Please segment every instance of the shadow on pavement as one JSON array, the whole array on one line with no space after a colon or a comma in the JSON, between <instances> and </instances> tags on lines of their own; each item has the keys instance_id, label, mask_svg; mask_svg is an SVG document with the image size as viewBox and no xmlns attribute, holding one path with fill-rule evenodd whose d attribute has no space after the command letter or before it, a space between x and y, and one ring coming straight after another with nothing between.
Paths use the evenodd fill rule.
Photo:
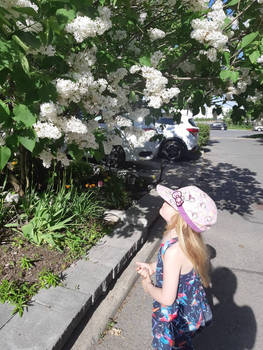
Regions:
<instances>
[{"instance_id":1,"label":"shadow on pavement","mask_svg":"<svg viewBox=\"0 0 263 350\"><path fill-rule=\"evenodd\" d=\"M213 315L213 321L211 325L203 331L200 335L196 337L194 342L197 350L240 350L253 349L256 337L257 326L254 314L251 308L247 305L241 306L236 305L233 298L237 288L237 279L234 273L230 269L223 267L218 267L212 271L212 286L210 290L208 290L208 299L211 300L213 296L218 300L218 304L212 305Z\"/></svg>"}]
</instances>

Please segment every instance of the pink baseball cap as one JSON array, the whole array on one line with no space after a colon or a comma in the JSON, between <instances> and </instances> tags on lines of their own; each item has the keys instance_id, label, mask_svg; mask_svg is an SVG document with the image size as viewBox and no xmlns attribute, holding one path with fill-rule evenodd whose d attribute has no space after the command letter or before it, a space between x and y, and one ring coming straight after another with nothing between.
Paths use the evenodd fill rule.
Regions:
<instances>
[{"instance_id":1,"label":"pink baseball cap","mask_svg":"<svg viewBox=\"0 0 263 350\"><path fill-rule=\"evenodd\" d=\"M173 190L169 188L162 185L157 185L157 191L160 196L169 204L175 209L176 209L190 227L195 231L200 233L209 229L212 225L216 223L217 217L217 209L214 201L203 191L199 188L195 186L189 186L183 187L177 190Z\"/></svg>"}]
</instances>

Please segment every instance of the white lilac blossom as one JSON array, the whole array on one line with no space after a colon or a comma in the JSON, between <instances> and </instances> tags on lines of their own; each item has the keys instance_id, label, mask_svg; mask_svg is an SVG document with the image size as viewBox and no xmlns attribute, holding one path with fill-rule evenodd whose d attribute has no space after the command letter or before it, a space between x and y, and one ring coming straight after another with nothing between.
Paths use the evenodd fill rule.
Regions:
<instances>
[{"instance_id":1,"label":"white lilac blossom","mask_svg":"<svg viewBox=\"0 0 263 350\"><path fill-rule=\"evenodd\" d=\"M73 21L66 25L65 30L73 35L76 41L80 43L84 41L85 39L90 37L94 37L98 35L101 35L112 27L112 23L110 19L111 13L108 8L104 7L105 8L99 8L98 11L101 17L97 17L93 20L86 16L77 16Z\"/></svg>"},{"instance_id":2,"label":"white lilac blossom","mask_svg":"<svg viewBox=\"0 0 263 350\"><path fill-rule=\"evenodd\" d=\"M28 7L33 8L37 13L38 9L38 6L35 4L34 4L28 0L1 0L1 7L3 7L10 10L11 8L16 7Z\"/></svg>"},{"instance_id":3,"label":"white lilac blossom","mask_svg":"<svg viewBox=\"0 0 263 350\"><path fill-rule=\"evenodd\" d=\"M75 133L80 134L86 134L88 130L87 125L79 119L76 119L78 118L72 116L69 120L66 121L65 130L67 132Z\"/></svg>"},{"instance_id":4,"label":"white lilac blossom","mask_svg":"<svg viewBox=\"0 0 263 350\"><path fill-rule=\"evenodd\" d=\"M141 69L141 67L137 65L133 65L132 67L131 65L129 72L130 70L131 75L132 74L139 72Z\"/></svg>"},{"instance_id":5,"label":"white lilac blossom","mask_svg":"<svg viewBox=\"0 0 263 350\"><path fill-rule=\"evenodd\" d=\"M139 19L139 23L142 24L144 23L147 17L147 13L146 12L142 12L141 14L140 12Z\"/></svg>"},{"instance_id":6,"label":"white lilac blossom","mask_svg":"<svg viewBox=\"0 0 263 350\"><path fill-rule=\"evenodd\" d=\"M149 36L151 41L153 41L164 38L166 34L165 33L165 32L157 28L150 28L148 31Z\"/></svg>"},{"instance_id":7,"label":"white lilac blossom","mask_svg":"<svg viewBox=\"0 0 263 350\"><path fill-rule=\"evenodd\" d=\"M158 65L163 56L163 54L160 50L155 52L154 52L151 57L151 63L154 68L156 68Z\"/></svg>"},{"instance_id":8,"label":"white lilac blossom","mask_svg":"<svg viewBox=\"0 0 263 350\"><path fill-rule=\"evenodd\" d=\"M257 63L258 63L262 64L263 62L263 55L262 55L257 59Z\"/></svg>"},{"instance_id":9,"label":"white lilac blossom","mask_svg":"<svg viewBox=\"0 0 263 350\"><path fill-rule=\"evenodd\" d=\"M225 47L225 46L228 41L228 36L222 32L226 15L223 9L223 4L221 0L216 0L216 1L211 8L211 10L204 19L194 19L191 23L193 30L190 37L204 44L207 44L217 49L221 49Z\"/></svg>"},{"instance_id":10,"label":"white lilac blossom","mask_svg":"<svg viewBox=\"0 0 263 350\"><path fill-rule=\"evenodd\" d=\"M45 121L54 122L57 118L58 111L58 107L52 102L47 102L49 103L44 103L40 105L40 120Z\"/></svg>"},{"instance_id":11,"label":"white lilac blossom","mask_svg":"<svg viewBox=\"0 0 263 350\"><path fill-rule=\"evenodd\" d=\"M98 47L94 46L93 47L84 51L80 52L76 54L75 53L71 53L67 60L67 62L72 69L73 70L80 73L84 73L92 67L96 62L96 58L97 48Z\"/></svg>"},{"instance_id":12,"label":"white lilac blossom","mask_svg":"<svg viewBox=\"0 0 263 350\"><path fill-rule=\"evenodd\" d=\"M67 101L72 99L72 95L73 97L77 92L78 89L76 83L71 80L67 79L57 79L56 84L56 89L58 93L64 102L68 102Z\"/></svg>"},{"instance_id":13,"label":"white lilac blossom","mask_svg":"<svg viewBox=\"0 0 263 350\"><path fill-rule=\"evenodd\" d=\"M215 48L211 48L206 51L204 50L200 50L199 53L207 56L208 59L212 62L216 62L217 58L217 50Z\"/></svg>"},{"instance_id":14,"label":"white lilac blossom","mask_svg":"<svg viewBox=\"0 0 263 350\"><path fill-rule=\"evenodd\" d=\"M15 193L8 192L4 200L7 203L18 203L19 199L19 194Z\"/></svg>"},{"instance_id":15,"label":"white lilac blossom","mask_svg":"<svg viewBox=\"0 0 263 350\"><path fill-rule=\"evenodd\" d=\"M60 161L62 165L66 167L70 165L70 161L67 157L65 153L61 151L57 151L56 157L57 161Z\"/></svg>"},{"instance_id":16,"label":"white lilac blossom","mask_svg":"<svg viewBox=\"0 0 263 350\"><path fill-rule=\"evenodd\" d=\"M21 30L25 32L30 32L38 34L39 33L43 31L43 28L41 24L40 23L33 20L29 18L26 18L25 20L26 24L23 23L18 21L16 24L20 30Z\"/></svg>"},{"instance_id":17,"label":"white lilac blossom","mask_svg":"<svg viewBox=\"0 0 263 350\"><path fill-rule=\"evenodd\" d=\"M38 121L38 122L33 125L35 131L39 139L40 138L47 138L56 140L60 138L62 135L61 131L56 126L51 123Z\"/></svg>"},{"instance_id":18,"label":"white lilac blossom","mask_svg":"<svg viewBox=\"0 0 263 350\"><path fill-rule=\"evenodd\" d=\"M151 138L156 135L156 131L154 130L150 130L146 131L142 129L140 129L133 127L131 127L124 130L125 139L134 147L145 147L145 143L150 141Z\"/></svg>"},{"instance_id":19,"label":"white lilac blossom","mask_svg":"<svg viewBox=\"0 0 263 350\"><path fill-rule=\"evenodd\" d=\"M129 127L133 125L131 120L129 120L129 119L122 116L117 116L115 120L117 126L120 127Z\"/></svg>"},{"instance_id":20,"label":"white lilac blossom","mask_svg":"<svg viewBox=\"0 0 263 350\"><path fill-rule=\"evenodd\" d=\"M52 160L55 158L50 151L44 150L39 154L39 157L42 161L43 165L45 168L49 168L51 165Z\"/></svg>"},{"instance_id":21,"label":"white lilac blossom","mask_svg":"<svg viewBox=\"0 0 263 350\"><path fill-rule=\"evenodd\" d=\"M147 102L148 100L148 106L158 109L162 106L164 102L167 103L174 97L178 95L180 91L177 87L174 87L167 89L166 86L168 82L168 79L162 75L162 73L156 69L151 67L143 66L141 69L142 75L146 81L146 87L143 92L144 92L144 97Z\"/></svg>"}]
</instances>

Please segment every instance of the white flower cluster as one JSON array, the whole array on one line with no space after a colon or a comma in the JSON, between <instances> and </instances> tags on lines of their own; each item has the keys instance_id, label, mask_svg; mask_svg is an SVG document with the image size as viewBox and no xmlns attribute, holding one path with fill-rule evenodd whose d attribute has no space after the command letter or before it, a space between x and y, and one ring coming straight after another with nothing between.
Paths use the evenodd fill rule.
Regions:
<instances>
[{"instance_id":1,"label":"white flower cluster","mask_svg":"<svg viewBox=\"0 0 263 350\"><path fill-rule=\"evenodd\" d=\"M226 15L223 9L223 4L221 0L216 0L212 7L211 6L211 11L207 14L207 18L203 19L194 19L191 23L193 30L190 37L204 44L207 44L217 49L221 49L225 47L225 46L228 41L228 36L222 33L223 28Z\"/></svg>"},{"instance_id":2,"label":"white flower cluster","mask_svg":"<svg viewBox=\"0 0 263 350\"><path fill-rule=\"evenodd\" d=\"M206 0L183 0L182 2L191 10L194 12L203 11L201 10L206 10L208 7L208 1Z\"/></svg>"},{"instance_id":3,"label":"white flower cluster","mask_svg":"<svg viewBox=\"0 0 263 350\"><path fill-rule=\"evenodd\" d=\"M262 64L263 62L263 55L262 55L257 59L257 63L258 63Z\"/></svg>"},{"instance_id":4,"label":"white flower cluster","mask_svg":"<svg viewBox=\"0 0 263 350\"><path fill-rule=\"evenodd\" d=\"M154 68L156 68L158 65L160 61L163 57L163 53L159 50L159 51L154 52L151 57L151 63Z\"/></svg>"},{"instance_id":5,"label":"white flower cluster","mask_svg":"<svg viewBox=\"0 0 263 350\"><path fill-rule=\"evenodd\" d=\"M39 154L39 157L42 161L43 165L45 168L49 168L51 165L52 160L55 158L50 151L44 150Z\"/></svg>"},{"instance_id":6,"label":"white flower cluster","mask_svg":"<svg viewBox=\"0 0 263 350\"><path fill-rule=\"evenodd\" d=\"M67 60L67 62L72 69L74 71L80 73L85 73L85 72L90 70L90 67L94 65L96 62L96 58L97 48L98 47L94 46L93 47L87 50L87 49L76 54L75 53L71 53Z\"/></svg>"},{"instance_id":7,"label":"white flower cluster","mask_svg":"<svg viewBox=\"0 0 263 350\"><path fill-rule=\"evenodd\" d=\"M168 84L168 79L164 77L160 71L152 67L143 66L140 68L142 75L146 80L146 87L143 92L144 92L144 97L146 101L150 101L148 103L148 107L159 108L165 103L169 103L171 99L179 94L180 90L176 87L166 88L167 82ZM130 68L130 71L132 74L139 71L138 66L135 65Z\"/></svg>"},{"instance_id":8,"label":"white flower cluster","mask_svg":"<svg viewBox=\"0 0 263 350\"><path fill-rule=\"evenodd\" d=\"M250 73L249 69L245 68L241 68L243 69L240 69L241 73L241 76L235 87L232 82L228 88L228 90L226 94L226 98L227 100L231 100L233 99L233 95L240 95L240 94L245 92L247 88L248 85L251 85L252 81L250 77Z\"/></svg>"},{"instance_id":9,"label":"white flower cluster","mask_svg":"<svg viewBox=\"0 0 263 350\"><path fill-rule=\"evenodd\" d=\"M38 122L34 126L37 136L40 138L58 139L64 135L65 144L74 144L78 145L80 149L84 149L91 148L95 149L99 147L95 139L94 132L98 127L98 122L94 120L91 120L87 122L79 119L74 116L68 117L64 117L61 115L63 111L61 107L52 102L44 103L40 106L40 117ZM62 150L54 157L50 152L46 151L39 156L43 161L44 166L49 167L52 159L56 159L61 162L65 166L69 165L69 161L65 154L64 155Z\"/></svg>"},{"instance_id":10,"label":"white flower cluster","mask_svg":"<svg viewBox=\"0 0 263 350\"><path fill-rule=\"evenodd\" d=\"M62 135L61 131L55 125L51 123L38 121L38 122L33 125L34 128L36 133L39 138L47 138L56 140L60 138Z\"/></svg>"},{"instance_id":11,"label":"white flower cluster","mask_svg":"<svg viewBox=\"0 0 263 350\"><path fill-rule=\"evenodd\" d=\"M98 35L101 35L112 27L112 23L110 19L111 15L110 9L106 7L99 7L98 10L100 17L97 17L93 20L86 16L77 16L71 23L67 24L65 28L66 32L71 33L74 37L76 41L80 43L84 41L87 37L94 37Z\"/></svg>"},{"instance_id":12,"label":"white flower cluster","mask_svg":"<svg viewBox=\"0 0 263 350\"><path fill-rule=\"evenodd\" d=\"M256 1L260 4L263 4L263 0L258 0Z\"/></svg>"},{"instance_id":13,"label":"white flower cluster","mask_svg":"<svg viewBox=\"0 0 263 350\"><path fill-rule=\"evenodd\" d=\"M106 155L110 154L113 146L118 145L122 145L123 143L123 141L121 137L114 132L114 130L108 130L107 135L107 141L103 141L104 152Z\"/></svg>"},{"instance_id":14,"label":"white flower cluster","mask_svg":"<svg viewBox=\"0 0 263 350\"><path fill-rule=\"evenodd\" d=\"M154 130L148 130L146 131L140 128L136 128L134 126L124 130L125 139L128 141L131 146L137 148L137 147L141 147L145 148L146 144L146 143L150 142L150 140L155 134L156 136L156 131Z\"/></svg>"},{"instance_id":15,"label":"white flower cluster","mask_svg":"<svg viewBox=\"0 0 263 350\"><path fill-rule=\"evenodd\" d=\"M207 56L208 59L212 62L216 62L217 58L217 51L216 49L212 47L213 48L209 48L206 52L205 50L200 50L200 52L199 53Z\"/></svg>"},{"instance_id":16,"label":"white flower cluster","mask_svg":"<svg viewBox=\"0 0 263 350\"><path fill-rule=\"evenodd\" d=\"M142 24L144 23L147 17L147 13L146 12L142 12L141 14L140 12L139 19L139 23Z\"/></svg>"},{"instance_id":17,"label":"white flower cluster","mask_svg":"<svg viewBox=\"0 0 263 350\"><path fill-rule=\"evenodd\" d=\"M26 25L23 23L18 21L17 23L16 23L19 29L25 32L39 33L43 31L43 27L42 27L41 23L39 23L29 18L27 18L25 19Z\"/></svg>"},{"instance_id":18,"label":"white flower cluster","mask_svg":"<svg viewBox=\"0 0 263 350\"><path fill-rule=\"evenodd\" d=\"M121 128L122 127L131 127L133 124L131 120L122 116L120 116L120 115L116 117L115 121L117 126Z\"/></svg>"},{"instance_id":19,"label":"white flower cluster","mask_svg":"<svg viewBox=\"0 0 263 350\"><path fill-rule=\"evenodd\" d=\"M1 0L1 7L5 8L9 10L13 8L14 7L28 7L33 8L36 12L38 11L38 7L37 5L32 3L28 0Z\"/></svg>"},{"instance_id":20,"label":"white flower cluster","mask_svg":"<svg viewBox=\"0 0 263 350\"><path fill-rule=\"evenodd\" d=\"M19 194L17 193L8 192L6 196L5 197L4 201L7 203L18 203L19 199Z\"/></svg>"},{"instance_id":21,"label":"white flower cluster","mask_svg":"<svg viewBox=\"0 0 263 350\"><path fill-rule=\"evenodd\" d=\"M151 41L153 41L164 38L166 34L165 33L165 32L157 28L150 28L148 31L149 36Z\"/></svg>"}]
</instances>

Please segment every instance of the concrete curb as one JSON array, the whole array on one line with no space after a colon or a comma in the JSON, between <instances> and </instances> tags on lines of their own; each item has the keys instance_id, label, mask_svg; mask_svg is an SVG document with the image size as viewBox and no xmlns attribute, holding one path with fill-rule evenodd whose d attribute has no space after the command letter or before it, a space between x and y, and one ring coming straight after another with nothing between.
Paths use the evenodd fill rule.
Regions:
<instances>
[{"instance_id":1,"label":"concrete curb","mask_svg":"<svg viewBox=\"0 0 263 350\"><path fill-rule=\"evenodd\" d=\"M48 350L53 349L60 350L68 340L72 333L89 309L107 290L116 277L146 241L148 230L158 216L159 208L162 201L157 195L156 190L152 191L140 199L135 206L128 209L126 213L126 222L118 224L112 235L104 237L99 243L88 252L87 259L82 259L64 271L66 278L63 287L51 288L47 290L41 290L34 298L31 305L21 319L18 315L10 316L10 305L0 305L0 348L7 350ZM103 255L103 263L101 258Z\"/></svg>"}]
</instances>

